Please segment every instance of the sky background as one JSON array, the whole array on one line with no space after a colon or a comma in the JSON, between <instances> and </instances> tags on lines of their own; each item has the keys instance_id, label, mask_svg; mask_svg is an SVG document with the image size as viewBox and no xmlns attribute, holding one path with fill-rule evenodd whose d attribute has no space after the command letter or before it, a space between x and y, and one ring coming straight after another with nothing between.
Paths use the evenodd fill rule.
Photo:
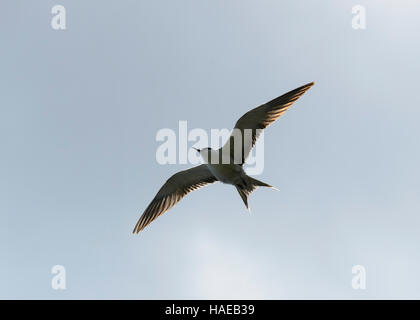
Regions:
<instances>
[{"instance_id":1,"label":"sky background","mask_svg":"<svg viewBox=\"0 0 420 320\"><path fill-rule=\"evenodd\" d=\"M0 147L0 298L35 299L194 299L217 298L313 299L420 298L420 222L419 73L420 42L416 41L420 27L420 2L412 0L364 1L194 0L160 1L29 1L7 0L0 3ZM164 127L178 130L178 120L188 120L189 129L232 128L237 119L249 109L313 80L317 84L265 133L265 168L257 178L278 187L280 192L260 188L250 196L251 214L247 211L233 186L216 184L193 193L139 234L130 234L136 221L168 177L189 165L159 165L156 160L156 132ZM58 3L67 9L67 31L51 29L51 8ZM63 264L67 275L67 290L51 289L51 267ZM352 6L359 4L366 6L367 29L352 30ZM355 264L366 267L366 290L352 290L352 268Z\"/></svg>"}]
</instances>

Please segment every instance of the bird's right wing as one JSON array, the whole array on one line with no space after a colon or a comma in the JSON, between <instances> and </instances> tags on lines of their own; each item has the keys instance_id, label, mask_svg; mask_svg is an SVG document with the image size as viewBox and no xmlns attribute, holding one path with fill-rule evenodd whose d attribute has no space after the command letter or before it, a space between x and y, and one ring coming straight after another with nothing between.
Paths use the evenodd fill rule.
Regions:
<instances>
[{"instance_id":1,"label":"bird's right wing","mask_svg":"<svg viewBox=\"0 0 420 320\"><path fill-rule=\"evenodd\" d=\"M311 82L293 90L245 113L236 123L232 134L226 144L222 148L222 152L226 155L228 151L230 158L235 159L235 163L243 164L248 156L262 130L271 124L281 116L286 111L291 107L293 103L303 95L315 83ZM241 139L241 145L235 147L235 139L237 142L237 139Z\"/></svg>"},{"instance_id":2,"label":"bird's right wing","mask_svg":"<svg viewBox=\"0 0 420 320\"><path fill-rule=\"evenodd\" d=\"M177 173L170 177L162 187L148 206L138 221L132 233L137 233L142 230L156 218L170 209L186 195L190 192L198 189L217 180L209 170L205 164L203 164Z\"/></svg>"}]
</instances>

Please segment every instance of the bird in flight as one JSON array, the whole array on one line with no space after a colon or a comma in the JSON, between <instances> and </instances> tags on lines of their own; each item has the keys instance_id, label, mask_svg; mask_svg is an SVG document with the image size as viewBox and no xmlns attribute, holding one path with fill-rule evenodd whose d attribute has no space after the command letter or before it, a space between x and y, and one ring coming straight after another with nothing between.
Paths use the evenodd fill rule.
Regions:
<instances>
[{"instance_id":1,"label":"bird in flight","mask_svg":"<svg viewBox=\"0 0 420 320\"><path fill-rule=\"evenodd\" d=\"M138 233L158 217L171 208L190 192L217 181L235 186L246 207L248 208L248 196L258 187L274 187L247 175L242 167L262 130L271 124L290 108L294 102L302 96L307 90L313 86L314 81L284 94L272 100L245 113L236 123L232 133L225 145L216 151L210 148L196 149L204 161L204 164L176 173L168 179L142 214L132 233Z\"/></svg>"}]
</instances>

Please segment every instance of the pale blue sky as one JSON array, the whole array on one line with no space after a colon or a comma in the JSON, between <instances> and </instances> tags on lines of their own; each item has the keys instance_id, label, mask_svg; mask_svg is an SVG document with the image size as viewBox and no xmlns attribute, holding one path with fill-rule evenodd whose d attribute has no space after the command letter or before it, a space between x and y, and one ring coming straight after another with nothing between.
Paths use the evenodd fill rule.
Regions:
<instances>
[{"instance_id":1,"label":"pale blue sky","mask_svg":"<svg viewBox=\"0 0 420 320\"><path fill-rule=\"evenodd\" d=\"M418 42L420 7L419 1L281 1L277 0L171 1L29 1L7 0L0 3L0 32L3 46L0 55L0 128L1 132L0 183L0 298L40 299L119 298L278 298L420 298L420 244L419 104L420 46ZM177 128L179 120L188 120L189 128L231 128L239 116L253 107L312 80L317 84L265 133L265 170L258 178L276 186L281 192L261 189L250 195L251 214L247 212L234 187L218 184L193 193L138 235L130 234L138 218L165 180L186 165L159 165L155 159L157 131L162 128ZM52 5L63 4L67 10L67 31L55 31L50 27ZM67 290L58 291L51 289L51 266L59 264L67 267ZM359 291L351 289L352 265L363 264L367 272L367 290ZM351 8L358 3L367 6L367 30L353 30Z\"/></svg>"}]
</instances>

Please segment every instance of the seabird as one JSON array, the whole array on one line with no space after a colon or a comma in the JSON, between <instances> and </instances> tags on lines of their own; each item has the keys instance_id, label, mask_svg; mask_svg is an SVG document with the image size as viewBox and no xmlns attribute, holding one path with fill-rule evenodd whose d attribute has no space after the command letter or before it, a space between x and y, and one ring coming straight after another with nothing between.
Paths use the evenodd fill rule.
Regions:
<instances>
[{"instance_id":1,"label":"seabird","mask_svg":"<svg viewBox=\"0 0 420 320\"><path fill-rule=\"evenodd\" d=\"M307 90L313 86L315 82L311 82L274 99L245 113L236 123L233 132L224 146L216 151L210 148L196 149L204 161L204 164L176 173L168 179L142 214L132 233L137 233L142 230L154 220L167 211L189 193L204 186L218 181L235 186L245 205L248 209L248 196L259 186L274 188L272 186L247 175L243 169L243 165L262 130L271 124L290 108L294 102L302 96Z\"/></svg>"}]
</instances>

